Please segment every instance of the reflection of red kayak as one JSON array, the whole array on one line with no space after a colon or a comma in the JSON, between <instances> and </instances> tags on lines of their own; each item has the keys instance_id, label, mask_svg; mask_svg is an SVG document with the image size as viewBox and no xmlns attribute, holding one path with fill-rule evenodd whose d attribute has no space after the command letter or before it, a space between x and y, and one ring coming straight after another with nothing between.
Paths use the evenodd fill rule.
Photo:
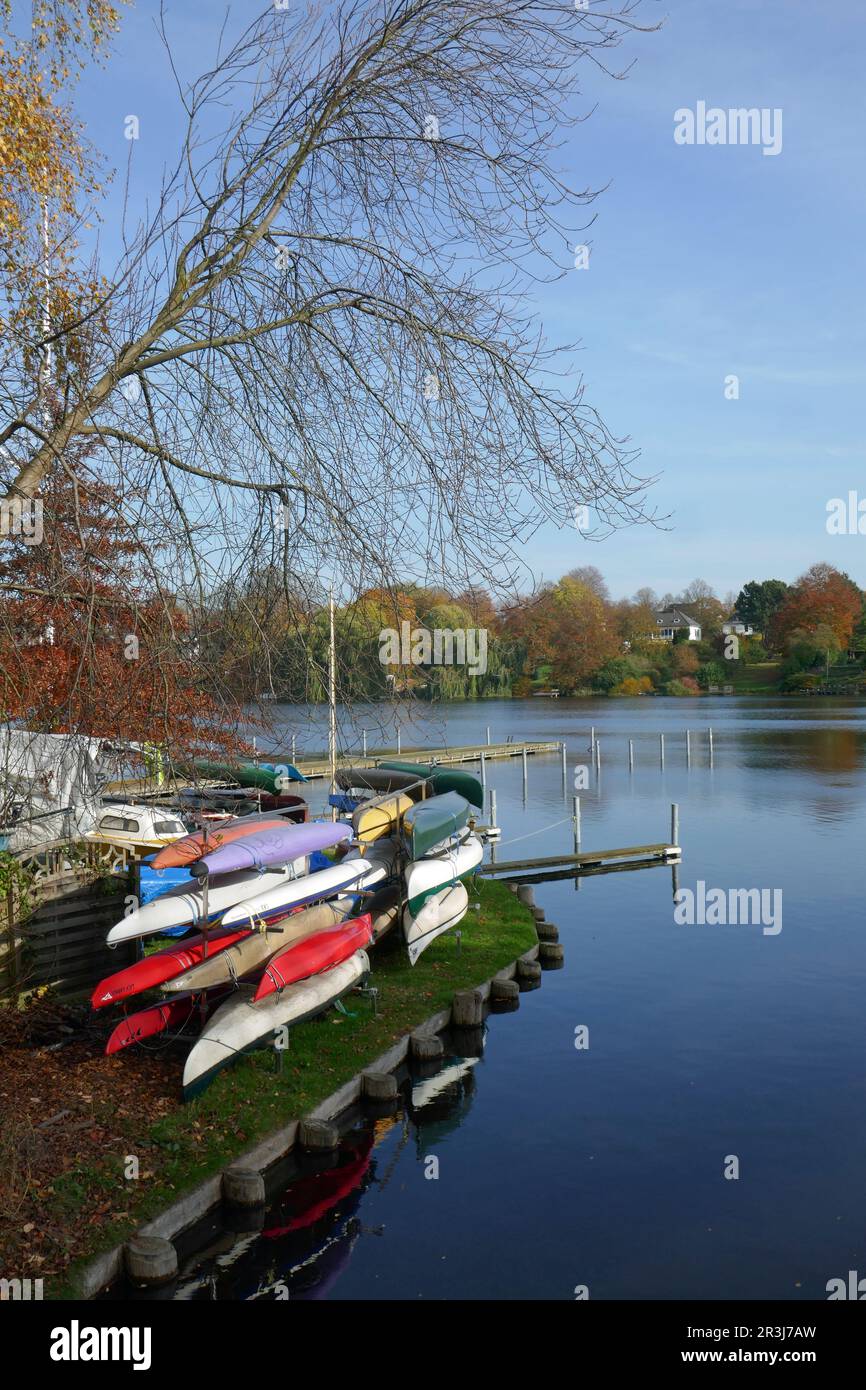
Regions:
<instances>
[{"instance_id":1,"label":"reflection of red kayak","mask_svg":"<svg viewBox=\"0 0 866 1390\"><path fill-rule=\"evenodd\" d=\"M258 985L254 998L255 1002L291 984L321 973L340 964L368 945L372 935L372 916L368 913L355 919L312 932L289 944L271 958Z\"/></svg>"},{"instance_id":2,"label":"reflection of red kayak","mask_svg":"<svg viewBox=\"0 0 866 1390\"><path fill-rule=\"evenodd\" d=\"M360 1185L369 1167L373 1142L372 1135L361 1151L355 1154L350 1162L337 1168L304 1177L291 1184L287 1192L286 1200L297 1212L286 1225L264 1229L261 1236L268 1239L278 1239L298 1230L313 1226L330 1210L336 1206Z\"/></svg>"},{"instance_id":3,"label":"reflection of red kayak","mask_svg":"<svg viewBox=\"0 0 866 1390\"><path fill-rule=\"evenodd\" d=\"M198 964L205 958L217 954L249 934L249 928L214 929L205 936L201 934L191 937L182 944L169 946L104 979L94 990L90 1004L95 1010L162 984Z\"/></svg>"},{"instance_id":4,"label":"reflection of red kayak","mask_svg":"<svg viewBox=\"0 0 866 1390\"><path fill-rule=\"evenodd\" d=\"M158 1003L128 1016L120 1022L109 1037L105 1051L106 1055L111 1055L148 1038L153 1037L170 1028L182 1026L193 1014L199 1006L201 995L190 993L163 1003ZM217 997L222 997L226 991L220 990Z\"/></svg>"}]
</instances>

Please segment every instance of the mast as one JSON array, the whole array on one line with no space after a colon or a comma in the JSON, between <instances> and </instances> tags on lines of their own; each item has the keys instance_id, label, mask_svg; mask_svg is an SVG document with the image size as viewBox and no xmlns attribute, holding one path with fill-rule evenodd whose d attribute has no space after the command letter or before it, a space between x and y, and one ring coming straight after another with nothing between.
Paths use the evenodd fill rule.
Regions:
<instances>
[{"instance_id":1,"label":"mast","mask_svg":"<svg viewBox=\"0 0 866 1390\"><path fill-rule=\"evenodd\" d=\"M329 727L329 754L330 788L331 796L336 792L336 671L335 648L334 609L333 589L329 594L329 656L328 679ZM336 807L332 807L332 820L336 821L337 815Z\"/></svg>"}]
</instances>

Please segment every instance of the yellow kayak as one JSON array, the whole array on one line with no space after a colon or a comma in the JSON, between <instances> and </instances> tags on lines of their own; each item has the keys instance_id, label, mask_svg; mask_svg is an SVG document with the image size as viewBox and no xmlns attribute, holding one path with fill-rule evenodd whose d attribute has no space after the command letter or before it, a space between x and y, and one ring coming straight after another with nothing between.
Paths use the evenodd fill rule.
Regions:
<instances>
[{"instance_id":1,"label":"yellow kayak","mask_svg":"<svg viewBox=\"0 0 866 1390\"><path fill-rule=\"evenodd\" d=\"M374 802L360 805L354 810L352 821L355 838L362 843L368 843L395 832L404 813L413 808L414 804L410 796L400 793L393 796L379 799Z\"/></svg>"}]
</instances>

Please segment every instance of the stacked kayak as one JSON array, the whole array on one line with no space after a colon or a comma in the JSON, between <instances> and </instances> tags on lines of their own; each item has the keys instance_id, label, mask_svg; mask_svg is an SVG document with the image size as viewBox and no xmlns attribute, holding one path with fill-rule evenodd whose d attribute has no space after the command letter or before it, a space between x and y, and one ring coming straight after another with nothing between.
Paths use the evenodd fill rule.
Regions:
<instances>
[{"instance_id":1,"label":"stacked kayak","mask_svg":"<svg viewBox=\"0 0 866 1390\"><path fill-rule=\"evenodd\" d=\"M401 772L411 774L416 778L426 779L435 794L456 791L478 809L483 809L484 803L483 790L480 782L472 775L462 770L397 761L388 761L380 764L378 770Z\"/></svg>"},{"instance_id":2,"label":"stacked kayak","mask_svg":"<svg viewBox=\"0 0 866 1390\"><path fill-rule=\"evenodd\" d=\"M402 843L410 860L405 869L405 905L403 911L403 927L410 963L414 965L420 955L434 939L461 921L468 908L468 894L460 880L472 873L484 855L480 839L472 832L473 810L468 800L457 791L449 790L418 803L402 817Z\"/></svg>"},{"instance_id":3,"label":"stacked kayak","mask_svg":"<svg viewBox=\"0 0 866 1390\"><path fill-rule=\"evenodd\" d=\"M447 848L450 841L467 826L472 810L468 801L457 792L451 791L425 800L410 808L402 818L402 838L407 854L414 860Z\"/></svg>"}]
</instances>

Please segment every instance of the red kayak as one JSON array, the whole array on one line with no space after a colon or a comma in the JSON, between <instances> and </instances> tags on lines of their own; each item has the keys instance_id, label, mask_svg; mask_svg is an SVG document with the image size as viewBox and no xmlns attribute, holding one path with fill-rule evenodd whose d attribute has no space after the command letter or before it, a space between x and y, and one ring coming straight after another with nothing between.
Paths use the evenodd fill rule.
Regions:
<instances>
[{"instance_id":1,"label":"red kayak","mask_svg":"<svg viewBox=\"0 0 866 1390\"><path fill-rule=\"evenodd\" d=\"M372 938L372 916L368 913L355 919L309 933L288 945L270 960L262 976L254 996L254 1003L291 984L326 971L349 959L357 951L367 946Z\"/></svg>"},{"instance_id":2,"label":"red kayak","mask_svg":"<svg viewBox=\"0 0 866 1390\"><path fill-rule=\"evenodd\" d=\"M180 945L171 945L104 979L94 990L91 1001L92 1008L96 1010L162 984L200 963L207 957L214 955L250 934L249 928L230 927L223 929L216 929L206 935L199 934L191 937Z\"/></svg>"},{"instance_id":3,"label":"red kayak","mask_svg":"<svg viewBox=\"0 0 866 1390\"><path fill-rule=\"evenodd\" d=\"M183 867L198 860L206 854L244 836L274 827L286 827L288 817L270 813L257 813L242 817L205 831L196 831L165 846L157 853L151 862L151 868L158 870L170 867Z\"/></svg>"},{"instance_id":4,"label":"red kayak","mask_svg":"<svg viewBox=\"0 0 866 1390\"><path fill-rule=\"evenodd\" d=\"M155 1036L173 1027L180 1027L190 1019L199 1006L201 994L190 993L179 996L168 1002L155 1004L124 1018L113 1031L108 1040L105 1051L106 1055L112 1055L134 1044ZM223 989L217 992L220 998L227 992ZM208 1007L214 1002L208 996Z\"/></svg>"}]
</instances>

